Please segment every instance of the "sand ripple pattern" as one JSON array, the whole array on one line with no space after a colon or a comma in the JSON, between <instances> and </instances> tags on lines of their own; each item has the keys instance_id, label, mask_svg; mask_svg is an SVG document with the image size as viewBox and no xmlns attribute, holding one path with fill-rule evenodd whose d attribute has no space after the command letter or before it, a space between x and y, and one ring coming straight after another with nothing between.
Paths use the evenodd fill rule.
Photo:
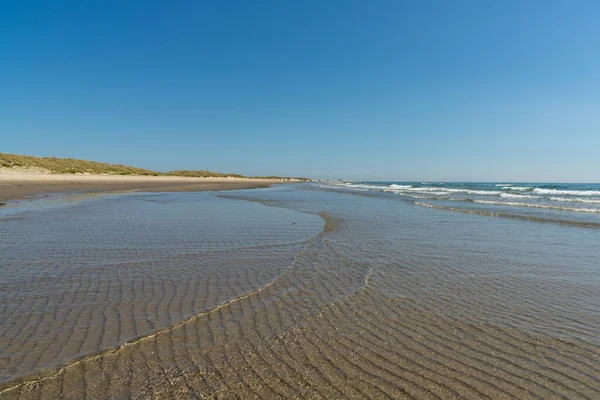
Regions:
<instances>
[{"instance_id":1,"label":"sand ripple pattern","mask_svg":"<svg viewBox=\"0 0 600 400\"><path fill-rule=\"evenodd\" d=\"M29 214L23 218L3 220L0 224L0 249L2 256L2 273L0 281L0 383L49 368L61 366L80 356L106 349L169 326L198 312L209 309L264 285L289 265L306 240L320 231L322 223L319 217L302 215L254 204L236 204L236 211L224 212L232 201L201 195L194 203L192 194L182 200L174 200L173 195L149 195L138 198L106 199L63 209Z\"/></svg>"},{"instance_id":2,"label":"sand ripple pattern","mask_svg":"<svg viewBox=\"0 0 600 400\"><path fill-rule=\"evenodd\" d=\"M273 280L214 308L198 313L181 323L92 357L83 358L45 377L9 387L1 393L5 399L94 398L256 398L533 399L600 399L600 344L594 341L598 334L598 303L591 285L581 297L568 295L571 288L560 287L565 293L558 296L551 285L540 289L538 280L524 281L516 270L498 274L505 266L504 252L478 253L457 240L436 248L439 242L424 243L422 237L407 246L427 245L430 252L406 252L399 241L412 226L409 220L401 231L371 216L361 216L356 206L373 200L356 198L336 204L338 194L322 194L327 202L310 201L302 209L326 205L337 212L326 216L328 229L308 242ZM551 326L568 326L573 332L547 331Z\"/></svg>"}]
</instances>

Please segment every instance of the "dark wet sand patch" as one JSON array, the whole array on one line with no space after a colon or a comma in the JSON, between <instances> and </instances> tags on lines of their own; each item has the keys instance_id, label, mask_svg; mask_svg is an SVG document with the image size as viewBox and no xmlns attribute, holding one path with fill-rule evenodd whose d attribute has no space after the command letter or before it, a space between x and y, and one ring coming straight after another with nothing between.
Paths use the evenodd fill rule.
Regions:
<instances>
[{"instance_id":1,"label":"dark wet sand patch","mask_svg":"<svg viewBox=\"0 0 600 400\"><path fill-rule=\"evenodd\" d=\"M111 191L132 191L165 192L188 192L263 188L271 186L274 183L245 181L219 182L194 182L186 183L179 180L175 182L155 181L129 182L120 182L108 181L102 182L92 181L88 182L80 181L0 181L0 202L5 202L11 200L17 200L25 197L39 195L46 193L94 192Z\"/></svg>"}]
</instances>

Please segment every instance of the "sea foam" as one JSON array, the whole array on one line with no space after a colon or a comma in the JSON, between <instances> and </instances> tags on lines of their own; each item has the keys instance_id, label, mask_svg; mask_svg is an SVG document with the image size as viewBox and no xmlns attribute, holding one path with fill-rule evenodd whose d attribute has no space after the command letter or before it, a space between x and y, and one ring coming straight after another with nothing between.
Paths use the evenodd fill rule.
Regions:
<instances>
[{"instance_id":1,"label":"sea foam","mask_svg":"<svg viewBox=\"0 0 600 400\"><path fill-rule=\"evenodd\" d=\"M600 196L600 191L596 190L568 190L550 189L536 188L532 191L535 193L545 195L560 195L581 196Z\"/></svg>"},{"instance_id":2,"label":"sea foam","mask_svg":"<svg viewBox=\"0 0 600 400\"><path fill-rule=\"evenodd\" d=\"M536 208L552 210L561 211L581 212L586 213L600 213L600 209L592 208L565 207L559 206L555 206L542 204L528 203L515 202L505 201L507 202L500 201L478 200L474 200L475 203L484 204L505 206L524 207Z\"/></svg>"},{"instance_id":3,"label":"sea foam","mask_svg":"<svg viewBox=\"0 0 600 400\"><path fill-rule=\"evenodd\" d=\"M600 204L600 200L596 199L580 198L574 198L554 197L550 197L550 200L554 201L563 202L573 202L589 204Z\"/></svg>"},{"instance_id":4,"label":"sea foam","mask_svg":"<svg viewBox=\"0 0 600 400\"><path fill-rule=\"evenodd\" d=\"M500 197L507 198L526 199L540 199L540 197L538 196L527 195L508 193L502 193L501 192Z\"/></svg>"}]
</instances>

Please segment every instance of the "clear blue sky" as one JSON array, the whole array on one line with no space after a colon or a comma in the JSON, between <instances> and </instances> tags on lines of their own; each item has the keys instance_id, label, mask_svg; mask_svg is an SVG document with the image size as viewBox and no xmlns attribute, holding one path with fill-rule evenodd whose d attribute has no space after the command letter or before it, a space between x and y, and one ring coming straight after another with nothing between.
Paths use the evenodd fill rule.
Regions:
<instances>
[{"instance_id":1,"label":"clear blue sky","mask_svg":"<svg viewBox=\"0 0 600 400\"><path fill-rule=\"evenodd\" d=\"M159 170L204 169L250 174L279 174L328 178L404 180L600 181L600 1L240 1L149 1L2 2L0 6L0 151L41 156L72 157L127 164Z\"/></svg>"}]
</instances>

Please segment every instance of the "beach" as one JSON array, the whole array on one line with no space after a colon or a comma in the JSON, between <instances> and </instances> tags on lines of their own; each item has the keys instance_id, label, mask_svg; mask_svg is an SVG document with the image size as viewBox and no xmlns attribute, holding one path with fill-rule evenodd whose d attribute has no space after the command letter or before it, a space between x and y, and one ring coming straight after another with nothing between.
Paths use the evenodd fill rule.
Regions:
<instances>
[{"instance_id":1,"label":"beach","mask_svg":"<svg viewBox=\"0 0 600 400\"><path fill-rule=\"evenodd\" d=\"M233 398L596 399L600 394L600 306L598 277L600 228L468 213L420 206L422 198L427 186L409 198L395 191L416 192L398 185L390 191L347 185L298 184L222 192L138 192L106 194L54 206L12 211L0 217L0 250L4 257L0 281L1 327L0 358L0 399L103 398ZM486 195L501 197L492 184L489 189L450 187L445 193L494 191ZM43 205L50 201L42 197L32 202Z\"/></svg>"},{"instance_id":2,"label":"beach","mask_svg":"<svg viewBox=\"0 0 600 400\"><path fill-rule=\"evenodd\" d=\"M600 1L508 2L389 1L371 2L225 2L221 1L67 2L15 2L0 12L2 39L0 120L0 400L234 400L330 400L600 400Z\"/></svg>"}]
</instances>

